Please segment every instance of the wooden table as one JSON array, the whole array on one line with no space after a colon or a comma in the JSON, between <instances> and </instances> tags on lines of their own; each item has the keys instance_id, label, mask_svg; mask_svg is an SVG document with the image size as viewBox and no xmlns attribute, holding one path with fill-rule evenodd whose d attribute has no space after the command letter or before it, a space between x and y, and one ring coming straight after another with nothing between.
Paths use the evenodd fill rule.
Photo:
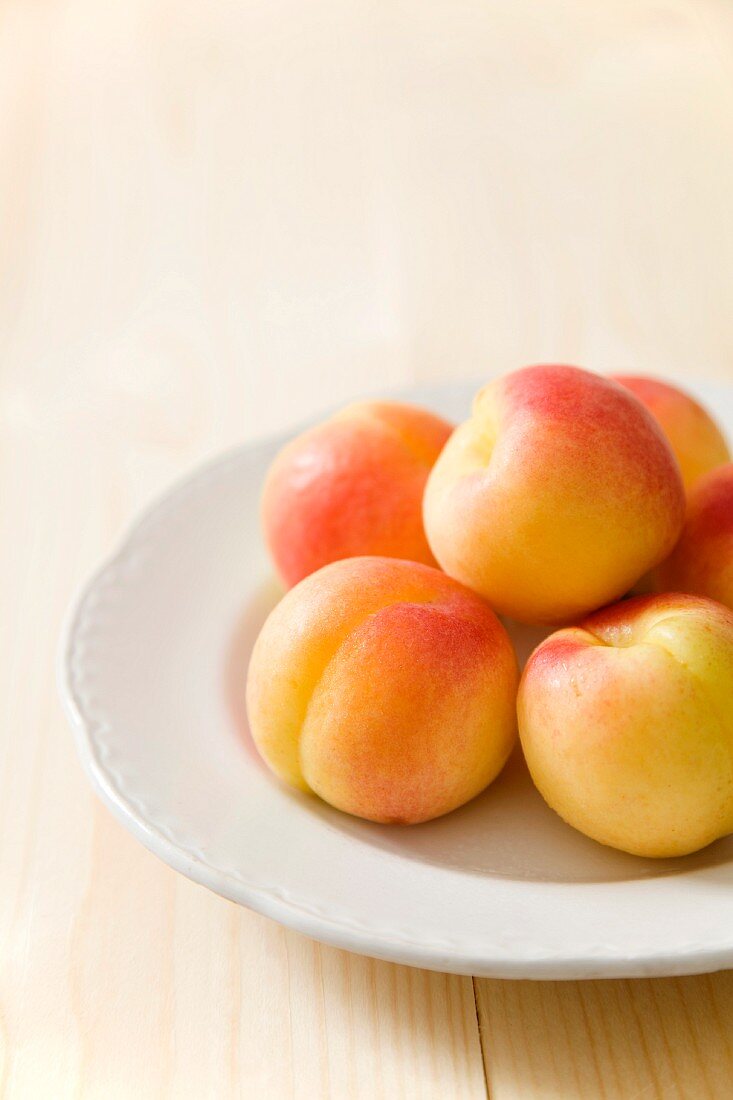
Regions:
<instances>
[{"instance_id":1,"label":"wooden table","mask_svg":"<svg viewBox=\"0 0 733 1100\"><path fill-rule=\"evenodd\" d=\"M0 1095L18 1100L149 1098L464 1098L728 1098L733 1078L733 976L724 974L679 980L548 983L483 981L411 970L325 948L214 896L169 870L126 834L88 790L56 699L54 664L60 623L71 594L142 504L203 456L301 420L327 405L406 382L496 372L530 361L561 359L606 369L733 377L733 9L723 1L437 0L262 0L5 0L0 6L0 435L2 616L0 766Z\"/></svg>"}]
</instances>

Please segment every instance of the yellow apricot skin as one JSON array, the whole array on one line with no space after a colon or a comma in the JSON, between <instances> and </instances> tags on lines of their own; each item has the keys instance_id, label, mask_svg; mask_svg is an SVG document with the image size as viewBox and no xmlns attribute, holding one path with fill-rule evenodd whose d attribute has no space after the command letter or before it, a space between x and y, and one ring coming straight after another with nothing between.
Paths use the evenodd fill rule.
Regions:
<instances>
[{"instance_id":1,"label":"yellow apricot skin","mask_svg":"<svg viewBox=\"0 0 733 1100\"><path fill-rule=\"evenodd\" d=\"M554 633L536 649L525 668L518 695L518 715L521 744L531 775L543 798L567 823L598 842L643 857L668 857L686 855L733 831L733 613L708 599L674 594L629 599L597 613L578 625Z\"/></svg>"},{"instance_id":2,"label":"yellow apricot skin","mask_svg":"<svg viewBox=\"0 0 733 1100\"><path fill-rule=\"evenodd\" d=\"M507 632L484 601L438 570L418 563L380 557L363 557L334 562L304 579L286 595L268 618L255 645L248 672L247 705L251 733L258 750L272 771L290 785L316 794L343 811L378 822L412 824L444 814L474 797L494 779L505 763L516 737L517 663Z\"/></svg>"},{"instance_id":3,"label":"yellow apricot skin","mask_svg":"<svg viewBox=\"0 0 733 1100\"><path fill-rule=\"evenodd\" d=\"M622 596L648 571L670 554L683 523L685 501L680 469L658 423L633 395L615 382L569 366L535 366L513 372L488 384L475 398L472 416L456 429L439 456L427 481L423 503L425 530L437 562L449 574L481 594L497 612L523 622L556 624L571 621Z\"/></svg>"}]
</instances>

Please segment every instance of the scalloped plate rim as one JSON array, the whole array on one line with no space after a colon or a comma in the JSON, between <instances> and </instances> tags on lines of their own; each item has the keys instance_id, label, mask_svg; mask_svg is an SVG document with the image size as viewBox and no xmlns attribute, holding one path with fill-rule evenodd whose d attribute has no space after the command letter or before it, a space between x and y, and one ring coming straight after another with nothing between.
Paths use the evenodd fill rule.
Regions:
<instances>
[{"instance_id":1,"label":"scalloped plate rim","mask_svg":"<svg viewBox=\"0 0 733 1100\"><path fill-rule=\"evenodd\" d=\"M112 550L77 592L66 614L57 655L57 681L63 709L72 728L82 765L97 795L125 828L151 852L188 878L222 896L326 944L393 962L464 975L533 979L625 978L682 975L708 972L733 966L733 939L725 943L691 945L685 950L621 954L598 943L595 952L552 954L546 944L541 953L512 958L487 951L477 956L455 944L421 940L417 930L408 935L358 924L343 916L328 916L301 899L287 898L281 887L251 882L207 862L166 836L160 826L144 817L118 789L98 758L93 735L94 723L74 691L71 669L75 636L81 614L102 581L134 550L136 540L147 524L199 483L224 471L229 465L286 441L320 416L290 430L243 446L234 446L198 464L152 499L126 528ZM471 386L466 380L398 389L388 397L429 403L438 394ZM681 383L691 393L707 387L731 393L725 383L711 382Z\"/></svg>"}]
</instances>

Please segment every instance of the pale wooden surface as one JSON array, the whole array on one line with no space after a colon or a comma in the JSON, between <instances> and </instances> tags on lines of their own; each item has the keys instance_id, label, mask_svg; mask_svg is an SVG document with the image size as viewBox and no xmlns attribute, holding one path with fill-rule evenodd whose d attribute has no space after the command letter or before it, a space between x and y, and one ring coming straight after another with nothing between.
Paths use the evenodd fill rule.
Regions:
<instances>
[{"instance_id":1,"label":"pale wooden surface","mask_svg":"<svg viewBox=\"0 0 733 1100\"><path fill-rule=\"evenodd\" d=\"M650 982L510 983L453 978L377 963L318 945L212 896L169 870L136 844L93 798L82 775L55 695L53 668L60 621L71 593L143 502L205 454L296 422L327 404L410 380L477 374L553 357L615 370L642 369L733 377L733 16L727 3L488 0L461 2L240 0L0 0L0 613L0 1096L20 1100L150 1097L389 1098L530 1098L728 1097L733 1077L733 975Z\"/></svg>"}]
</instances>

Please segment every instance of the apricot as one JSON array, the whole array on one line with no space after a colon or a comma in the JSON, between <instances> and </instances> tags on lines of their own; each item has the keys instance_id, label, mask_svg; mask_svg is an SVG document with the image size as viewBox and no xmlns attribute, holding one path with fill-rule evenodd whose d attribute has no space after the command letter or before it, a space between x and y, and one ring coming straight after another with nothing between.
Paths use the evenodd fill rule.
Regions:
<instances>
[{"instance_id":1,"label":"apricot","mask_svg":"<svg viewBox=\"0 0 733 1100\"><path fill-rule=\"evenodd\" d=\"M733 464L727 464L710 472L695 483L689 493L686 518L680 539L671 555L652 575L652 585L658 591L678 591L706 596L733 608Z\"/></svg>"},{"instance_id":2,"label":"apricot","mask_svg":"<svg viewBox=\"0 0 733 1100\"><path fill-rule=\"evenodd\" d=\"M577 626L554 633L535 650L524 671L518 697L519 732L525 757L534 781L547 803L569 824L599 842L637 855L660 857L688 854L733 831L733 614L719 603L691 596L669 594L628 600L596 613Z\"/></svg>"},{"instance_id":3,"label":"apricot","mask_svg":"<svg viewBox=\"0 0 733 1100\"><path fill-rule=\"evenodd\" d=\"M474 797L497 776L508 756L516 735L517 664L508 635L490 608L477 596L435 568L382 556L345 559L318 570L289 591L269 616L253 649L247 681L247 707L251 734L262 757L276 775L295 788L313 792L340 810L378 822L417 823L442 815Z\"/></svg>"},{"instance_id":4,"label":"apricot","mask_svg":"<svg viewBox=\"0 0 733 1100\"><path fill-rule=\"evenodd\" d=\"M657 379L640 376L614 375L614 379L632 392L656 418L663 430L679 464L687 491L697 479L714 468L730 461L730 455L724 435L708 411L694 398L677 387Z\"/></svg>"},{"instance_id":5,"label":"apricot","mask_svg":"<svg viewBox=\"0 0 733 1100\"><path fill-rule=\"evenodd\" d=\"M288 443L278 455L267 475L262 498L262 520L266 541L280 578L288 588L327 563L351 556L380 555L436 564L427 542L422 521L422 496L428 473L453 428L446 421L418 407L394 402L365 402L352 405Z\"/></svg>"},{"instance_id":6,"label":"apricot","mask_svg":"<svg viewBox=\"0 0 733 1100\"><path fill-rule=\"evenodd\" d=\"M425 530L435 557L446 572L484 596L497 611L523 622L564 622L620 597L649 569L668 556L681 530L684 513L684 492L679 468L659 425L637 399L619 384L577 368L565 366L535 366L516 371L488 384L476 395L471 418L455 430L434 466L427 483L424 501Z\"/></svg>"}]
</instances>

